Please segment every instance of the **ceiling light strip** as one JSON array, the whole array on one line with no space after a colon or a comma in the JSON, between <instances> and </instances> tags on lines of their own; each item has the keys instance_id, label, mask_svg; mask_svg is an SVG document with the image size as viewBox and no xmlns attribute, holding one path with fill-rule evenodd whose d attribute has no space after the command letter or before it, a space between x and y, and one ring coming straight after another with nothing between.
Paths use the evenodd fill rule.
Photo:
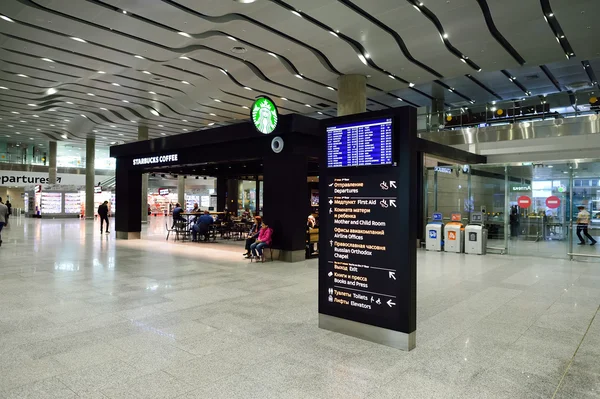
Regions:
<instances>
[{"instance_id":1,"label":"ceiling light strip","mask_svg":"<svg viewBox=\"0 0 600 399\"><path fill-rule=\"evenodd\" d=\"M559 23L557 17L554 13L551 7L549 0L540 0L541 7L543 14L544 19L545 19L552 31L557 41L562 48L565 55L568 60L576 56L575 53Z\"/></svg>"}]
</instances>

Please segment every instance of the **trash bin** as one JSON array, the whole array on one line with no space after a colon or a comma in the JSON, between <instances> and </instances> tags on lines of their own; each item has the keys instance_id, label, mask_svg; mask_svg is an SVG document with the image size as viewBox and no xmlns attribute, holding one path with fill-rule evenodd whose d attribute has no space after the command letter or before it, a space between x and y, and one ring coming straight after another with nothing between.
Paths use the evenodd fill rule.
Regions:
<instances>
[{"instance_id":1,"label":"trash bin","mask_svg":"<svg viewBox=\"0 0 600 399\"><path fill-rule=\"evenodd\" d=\"M466 254L472 254L485 255L486 253L487 241L487 237L488 231L481 225L468 225L465 229L465 245L464 249Z\"/></svg>"},{"instance_id":2,"label":"trash bin","mask_svg":"<svg viewBox=\"0 0 600 399\"><path fill-rule=\"evenodd\" d=\"M462 253L464 250L464 227L462 223L458 222L450 222L445 225L444 230L445 237L444 242L444 251L447 252Z\"/></svg>"},{"instance_id":3,"label":"trash bin","mask_svg":"<svg viewBox=\"0 0 600 399\"><path fill-rule=\"evenodd\" d=\"M443 234L443 224L439 223L430 223L426 225L426 249L430 251L442 251L443 245L442 246Z\"/></svg>"}]
</instances>

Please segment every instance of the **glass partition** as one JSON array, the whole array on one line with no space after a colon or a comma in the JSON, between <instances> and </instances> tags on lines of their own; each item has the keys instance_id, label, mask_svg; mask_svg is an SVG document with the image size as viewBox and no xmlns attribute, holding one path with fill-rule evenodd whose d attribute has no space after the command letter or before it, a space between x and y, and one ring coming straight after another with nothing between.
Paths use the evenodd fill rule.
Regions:
<instances>
[{"instance_id":1,"label":"glass partition","mask_svg":"<svg viewBox=\"0 0 600 399\"><path fill-rule=\"evenodd\" d=\"M433 212L443 212L445 222L449 221L451 213L459 211L463 214L463 223L467 225L470 212L480 211L485 213L485 225L488 230L488 251L523 256L570 258L595 262L600 260L600 244L595 245L596 240L600 240L600 161L574 161L567 162L547 162L536 164L528 163L493 165L473 165L466 167L462 165L426 164L424 181L425 223L429 222Z\"/></svg>"}]
</instances>

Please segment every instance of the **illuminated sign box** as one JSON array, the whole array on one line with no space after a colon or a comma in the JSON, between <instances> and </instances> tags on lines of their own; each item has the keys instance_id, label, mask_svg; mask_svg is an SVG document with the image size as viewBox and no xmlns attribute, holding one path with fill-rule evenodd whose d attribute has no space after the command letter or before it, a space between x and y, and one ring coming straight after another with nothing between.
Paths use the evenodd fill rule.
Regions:
<instances>
[{"instance_id":1,"label":"illuminated sign box","mask_svg":"<svg viewBox=\"0 0 600 399\"><path fill-rule=\"evenodd\" d=\"M179 157L178 154L167 154L169 155L154 156L150 157L136 158L133 159L133 166L148 165L155 165L159 164L175 162L179 161Z\"/></svg>"}]
</instances>

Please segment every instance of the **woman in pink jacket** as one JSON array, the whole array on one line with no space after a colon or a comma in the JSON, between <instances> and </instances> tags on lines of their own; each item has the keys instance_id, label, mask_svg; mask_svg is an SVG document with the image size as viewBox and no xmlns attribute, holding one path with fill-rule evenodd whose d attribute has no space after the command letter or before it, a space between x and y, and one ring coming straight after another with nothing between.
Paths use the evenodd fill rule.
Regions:
<instances>
[{"instance_id":1,"label":"woman in pink jacket","mask_svg":"<svg viewBox=\"0 0 600 399\"><path fill-rule=\"evenodd\" d=\"M267 224L263 218L262 223L262 227L259 233L257 240L250 247L254 259L260 259L264 262L263 248L266 246L270 246L272 241L272 235L273 231Z\"/></svg>"}]
</instances>

